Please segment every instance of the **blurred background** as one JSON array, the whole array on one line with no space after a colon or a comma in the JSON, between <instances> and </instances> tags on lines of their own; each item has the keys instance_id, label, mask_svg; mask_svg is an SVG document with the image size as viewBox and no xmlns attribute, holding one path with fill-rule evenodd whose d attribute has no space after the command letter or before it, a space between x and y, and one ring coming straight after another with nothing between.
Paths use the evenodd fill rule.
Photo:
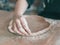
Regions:
<instances>
[{"instance_id":1,"label":"blurred background","mask_svg":"<svg viewBox=\"0 0 60 45\"><path fill-rule=\"evenodd\" d=\"M33 12L36 13L38 12L39 13L44 10L45 5L44 4L44 0L38 1L40 0L34 0L34 4L31 5L30 8L29 8L25 11L28 12L27 14L31 13L29 14L32 14ZM0 0L0 10L13 11L15 7L16 1L17 0Z\"/></svg>"},{"instance_id":2,"label":"blurred background","mask_svg":"<svg viewBox=\"0 0 60 45\"><path fill-rule=\"evenodd\" d=\"M0 0L0 10L12 11L14 9L16 0Z\"/></svg>"}]
</instances>

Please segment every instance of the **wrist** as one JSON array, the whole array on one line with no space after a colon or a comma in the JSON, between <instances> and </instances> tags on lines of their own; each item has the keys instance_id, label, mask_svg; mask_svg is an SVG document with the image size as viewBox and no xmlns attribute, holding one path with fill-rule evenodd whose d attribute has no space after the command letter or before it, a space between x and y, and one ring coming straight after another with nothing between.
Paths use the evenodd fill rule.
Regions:
<instances>
[{"instance_id":1,"label":"wrist","mask_svg":"<svg viewBox=\"0 0 60 45\"><path fill-rule=\"evenodd\" d=\"M20 18L24 15L14 15L13 17L16 19L16 18Z\"/></svg>"}]
</instances>

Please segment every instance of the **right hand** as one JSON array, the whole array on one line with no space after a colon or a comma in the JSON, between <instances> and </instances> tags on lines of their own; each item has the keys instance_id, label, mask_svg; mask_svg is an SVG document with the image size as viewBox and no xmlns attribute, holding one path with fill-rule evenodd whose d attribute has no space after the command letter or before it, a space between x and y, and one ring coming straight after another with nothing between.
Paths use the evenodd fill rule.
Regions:
<instances>
[{"instance_id":1,"label":"right hand","mask_svg":"<svg viewBox=\"0 0 60 45\"><path fill-rule=\"evenodd\" d=\"M22 17L16 17L16 15L10 23L9 22L9 27L8 27L10 32L19 34L20 35L25 35L26 36L31 35L31 32L29 28L25 18L21 16Z\"/></svg>"}]
</instances>

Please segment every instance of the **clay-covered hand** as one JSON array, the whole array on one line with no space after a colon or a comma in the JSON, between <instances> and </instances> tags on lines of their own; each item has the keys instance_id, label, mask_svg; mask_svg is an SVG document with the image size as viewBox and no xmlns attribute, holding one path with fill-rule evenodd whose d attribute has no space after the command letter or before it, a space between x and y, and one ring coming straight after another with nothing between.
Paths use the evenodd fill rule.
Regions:
<instances>
[{"instance_id":1,"label":"clay-covered hand","mask_svg":"<svg viewBox=\"0 0 60 45\"><path fill-rule=\"evenodd\" d=\"M10 32L20 34L18 35L23 35L27 36L31 34L31 32L29 28L26 20L25 17L21 16L21 17L16 18L18 17L16 17L10 21L8 28Z\"/></svg>"}]
</instances>

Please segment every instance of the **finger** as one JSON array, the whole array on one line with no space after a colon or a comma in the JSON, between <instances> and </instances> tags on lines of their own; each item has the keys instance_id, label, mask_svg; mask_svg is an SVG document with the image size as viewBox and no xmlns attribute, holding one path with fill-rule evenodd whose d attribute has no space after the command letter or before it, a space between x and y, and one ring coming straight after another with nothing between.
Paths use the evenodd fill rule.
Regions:
<instances>
[{"instance_id":1,"label":"finger","mask_svg":"<svg viewBox=\"0 0 60 45\"><path fill-rule=\"evenodd\" d=\"M9 23L9 25L12 25L13 21L12 19Z\"/></svg>"},{"instance_id":2,"label":"finger","mask_svg":"<svg viewBox=\"0 0 60 45\"><path fill-rule=\"evenodd\" d=\"M9 31L13 33L19 33L17 34L24 35L22 34L18 31L17 30L17 29L14 23L13 24L13 20L11 20L8 27Z\"/></svg>"},{"instance_id":3,"label":"finger","mask_svg":"<svg viewBox=\"0 0 60 45\"><path fill-rule=\"evenodd\" d=\"M14 33L14 31L12 29L12 25L9 25L8 28L10 32Z\"/></svg>"},{"instance_id":4,"label":"finger","mask_svg":"<svg viewBox=\"0 0 60 45\"><path fill-rule=\"evenodd\" d=\"M10 32L15 33L14 28L13 20L11 20L9 24L8 28Z\"/></svg>"},{"instance_id":5,"label":"finger","mask_svg":"<svg viewBox=\"0 0 60 45\"><path fill-rule=\"evenodd\" d=\"M12 20L10 24L12 25L12 28L11 29L16 33L14 29L14 25L15 21Z\"/></svg>"},{"instance_id":6,"label":"finger","mask_svg":"<svg viewBox=\"0 0 60 45\"><path fill-rule=\"evenodd\" d=\"M19 20L17 18L16 20L16 26L19 32L24 33L22 34L28 35L28 33L23 29Z\"/></svg>"},{"instance_id":7,"label":"finger","mask_svg":"<svg viewBox=\"0 0 60 45\"><path fill-rule=\"evenodd\" d=\"M11 28L11 30L15 32L14 29L14 23L12 19L9 24L9 25Z\"/></svg>"},{"instance_id":8,"label":"finger","mask_svg":"<svg viewBox=\"0 0 60 45\"><path fill-rule=\"evenodd\" d=\"M21 35L25 35L20 32L18 30L15 23L14 24L14 30L17 34Z\"/></svg>"},{"instance_id":9,"label":"finger","mask_svg":"<svg viewBox=\"0 0 60 45\"><path fill-rule=\"evenodd\" d=\"M27 33L31 34L31 32L28 26L27 22L25 18L21 17L20 21L21 21L22 26L25 30Z\"/></svg>"}]
</instances>

